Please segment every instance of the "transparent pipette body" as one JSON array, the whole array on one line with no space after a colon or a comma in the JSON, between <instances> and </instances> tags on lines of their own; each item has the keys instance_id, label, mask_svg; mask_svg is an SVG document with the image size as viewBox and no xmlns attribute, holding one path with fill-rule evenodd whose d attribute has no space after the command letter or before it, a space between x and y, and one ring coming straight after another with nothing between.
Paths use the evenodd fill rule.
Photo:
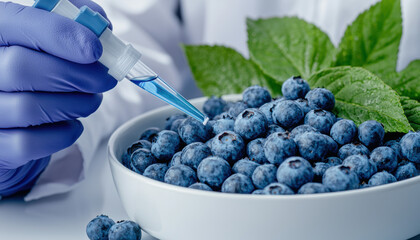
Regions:
<instances>
[{"instance_id":1,"label":"transparent pipette body","mask_svg":"<svg viewBox=\"0 0 420 240\"><path fill-rule=\"evenodd\" d=\"M138 60L137 62L129 72L126 77L129 80L136 85L145 90L164 101L176 107L180 110L193 117L199 121L206 125L209 119L195 107L189 102L180 94L164 81L153 71L145 65L142 61Z\"/></svg>"}]
</instances>

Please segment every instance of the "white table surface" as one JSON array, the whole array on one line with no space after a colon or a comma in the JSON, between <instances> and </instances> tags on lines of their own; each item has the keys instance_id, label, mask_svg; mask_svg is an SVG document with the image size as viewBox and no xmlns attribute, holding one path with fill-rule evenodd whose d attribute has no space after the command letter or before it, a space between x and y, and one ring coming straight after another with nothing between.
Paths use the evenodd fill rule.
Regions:
<instances>
[{"instance_id":1,"label":"white table surface","mask_svg":"<svg viewBox=\"0 0 420 240\"><path fill-rule=\"evenodd\" d=\"M27 203L20 198L5 199L0 201L0 239L15 240L43 240L50 239L71 240L88 239L85 232L86 224L98 214L106 214L116 221L128 218L121 204L114 185L111 174L106 154L106 142L103 142L98 149L96 157L89 169L90 172L85 181L80 184L76 189L68 193L39 200ZM157 240L144 232L142 240ZM419 235L409 240L420 240L420 235Z\"/></svg>"}]
</instances>

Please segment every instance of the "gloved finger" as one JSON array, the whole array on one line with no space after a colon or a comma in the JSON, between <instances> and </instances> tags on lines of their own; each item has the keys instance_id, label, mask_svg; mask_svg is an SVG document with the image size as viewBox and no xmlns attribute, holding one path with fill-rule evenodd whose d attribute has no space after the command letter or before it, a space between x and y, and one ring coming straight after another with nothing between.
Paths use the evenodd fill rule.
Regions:
<instances>
[{"instance_id":1,"label":"gloved finger","mask_svg":"<svg viewBox=\"0 0 420 240\"><path fill-rule=\"evenodd\" d=\"M24 165L16 169L0 169L0 196L5 197L9 196L18 192L30 189L34 184L36 180L39 175L45 168L48 164L50 160L50 156L37 160L30 161Z\"/></svg>"},{"instance_id":2,"label":"gloved finger","mask_svg":"<svg viewBox=\"0 0 420 240\"><path fill-rule=\"evenodd\" d=\"M52 14L47 11L24 6L9 2L0 2L0 46L6 46L19 45L39 51L44 51L52 55L74 62L84 64L92 63L98 60L102 54L102 46L98 38L92 31L80 24L57 14Z\"/></svg>"},{"instance_id":3,"label":"gloved finger","mask_svg":"<svg viewBox=\"0 0 420 240\"><path fill-rule=\"evenodd\" d=\"M115 79L107 73L108 69L104 66L97 62L90 64L79 64L71 62L40 52L18 46L4 47L0 48L0 91L12 92L13 91L37 91L60 92L72 92L74 91L92 93L97 93L106 91L114 87L118 83Z\"/></svg>"},{"instance_id":4,"label":"gloved finger","mask_svg":"<svg viewBox=\"0 0 420 240\"><path fill-rule=\"evenodd\" d=\"M110 24L109 27L111 30L113 29L112 24L103 8L94 2L90 0L70 0L75 6L79 8L86 5L87 6L93 10L93 11L98 12L109 21Z\"/></svg>"},{"instance_id":5,"label":"gloved finger","mask_svg":"<svg viewBox=\"0 0 420 240\"><path fill-rule=\"evenodd\" d=\"M70 146L76 141L83 131L83 125L77 120L67 121L25 128L4 129L0 129L0 169L15 169L25 164L34 159L39 159L50 155Z\"/></svg>"},{"instance_id":6,"label":"gloved finger","mask_svg":"<svg viewBox=\"0 0 420 240\"><path fill-rule=\"evenodd\" d=\"M75 119L81 117L86 117L96 111L100 105L102 100L102 94L70 93L58 93L36 92L22 92L10 93L0 92L0 112L8 114L0 118L0 128L10 128L25 127L39 125L46 123L51 123Z\"/></svg>"}]
</instances>

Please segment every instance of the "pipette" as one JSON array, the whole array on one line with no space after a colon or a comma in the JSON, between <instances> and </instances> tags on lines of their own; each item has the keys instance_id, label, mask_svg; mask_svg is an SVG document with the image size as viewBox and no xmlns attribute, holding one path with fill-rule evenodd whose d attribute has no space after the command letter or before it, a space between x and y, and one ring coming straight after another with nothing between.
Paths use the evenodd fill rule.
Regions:
<instances>
[{"instance_id":1,"label":"pipette","mask_svg":"<svg viewBox=\"0 0 420 240\"><path fill-rule=\"evenodd\" d=\"M71 19L85 26L98 36L103 48L103 53L99 61L110 70L107 72L117 80L120 81L126 78L136 85L164 101L174 106L180 110L201 122L205 125L209 119L175 90L165 82L153 71L149 68L140 60L141 54L130 44L126 44L113 34L109 27L109 23L100 13L92 11L89 7L84 6L79 9L67 0L36 0L33 6L35 8L41 9L55 13Z\"/></svg>"}]
</instances>

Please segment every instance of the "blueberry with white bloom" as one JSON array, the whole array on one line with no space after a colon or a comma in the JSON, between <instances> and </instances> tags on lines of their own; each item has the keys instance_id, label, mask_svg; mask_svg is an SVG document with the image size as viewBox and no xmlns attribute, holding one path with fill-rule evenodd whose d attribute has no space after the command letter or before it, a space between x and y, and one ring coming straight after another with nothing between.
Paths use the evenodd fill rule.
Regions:
<instances>
[{"instance_id":1,"label":"blueberry with white bloom","mask_svg":"<svg viewBox=\"0 0 420 240\"><path fill-rule=\"evenodd\" d=\"M327 111L320 109L314 109L316 110L312 110L307 113L304 119L304 123L313 127L318 131L325 134L329 134L330 130L333 125L335 121L335 116L331 113Z\"/></svg>"},{"instance_id":2,"label":"blueberry with white bloom","mask_svg":"<svg viewBox=\"0 0 420 240\"><path fill-rule=\"evenodd\" d=\"M377 186L395 182L398 180L394 176L386 171L382 171L375 174L369 179L368 184L370 186Z\"/></svg>"},{"instance_id":3,"label":"blueberry with white bloom","mask_svg":"<svg viewBox=\"0 0 420 240\"><path fill-rule=\"evenodd\" d=\"M253 192L254 191L254 187L251 179L247 176L243 174L239 173L235 173L226 179L222 185L221 192L229 193L233 193L248 194Z\"/></svg>"},{"instance_id":4,"label":"blueberry with white bloom","mask_svg":"<svg viewBox=\"0 0 420 240\"><path fill-rule=\"evenodd\" d=\"M370 121L366 121L359 125L358 130L358 138L360 142L370 149L372 149L376 147L381 145L385 134L385 132L384 128L382 124L378 122L373 120L368 120Z\"/></svg>"},{"instance_id":5,"label":"blueberry with white bloom","mask_svg":"<svg viewBox=\"0 0 420 240\"><path fill-rule=\"evenodd\" d=\"M347 144L352 142L353 140L357 135L357 127L353 121L345 119L344 119L337 121L332 127L330 131L330 135L338 144L343 145Z\"/></svg>"},{"instance_id":6,"label":"blueberry with white bloom","mask_svg":"<svg viewBox=\"0 0 420 240\"><path fill-rule=\"evenodd\" d=\"M271 96L268 90L267 89L260 86L255 85L255 86L248 87L243 93L243 101L251 108L257 108L261 106L266 103L271 101Z\"/></svg>"},{"instance_id":7,"label":"blueberry with white bloom","mask_svg":"<svg viewBox=\"0 0 420 240\"><path fill-rule=\"evenodd\" d=\"M371 153L370 158L373 162L375 162L377 166L379 171L386 170L384 171L392 172L396 169L398 164L398 160L397 156L395 152L392 148L384 146L380 147L378 147L374 149Z\"/></svg>"},{"instance_id":8,"label":"blueberry with white bloom","mask_svg":"<svg viewBox=\"0 0 420 240\"><path fill-rule=\"evenodd\" d=\"M272 116L273 118L274 123L286 129L289 129L294 127L298 125L304 117L304 113L300 105L291 100L285 100L277 103L273 110Z\"/></svg>"},{"instance_id":9,"label":"blueberry with white bloom","mask_svg":"<svg viewBox=\"0 0 420 240\"><path fill-rule=\"evenodd\" d=\"M420 163L420 133L418 132L409 132L401 139L400 143L402 156L406 158L410 161L417 163Z\"/></svg>"},{"instance_id":10,"label":"blueberry with white bloom","mask_svg":"<svg viewBox=\"0 0 420 240\"><path fill-rule=\"evenodd\" d=\"M289 100L295 100L299 98L304 98L305 96L310 90L309 84L303 79L299 76L293 76L285 81L282 85L282 86L281 90L284 97Z\"/></svg>"},{"instance_id":11,"label":"blueberry with white bloom","mask_svg":"<svg viewBox=\"0 0 420 240\"><path fill-rule=\"evenodd\" d=\"M240 113L237 117L234 124L234 131L242 136L243 139L248 141L265 135L268 125L267 119L263 113L259 110L254 108L255 109L247 109Z\"/></svg>"},{"instance_id":12,"label":"blueberry with white bloom","mask_svg":"<svg viewBox=\"0 0 420 240\"><path fill-rule=\"evenodd\" d=\"M90 240L101 240L108 239L108 237L109 229L116 223L106 215L99 215L88 223L86 230L87 235Z\"/></svg>"},{"instance_id":13,"label":"blueberry with white bloom","mask_svg":"<svg viewBox=\"0 0 420 240\"><path fill-rule=\"evenodd\" d=\"M291 157L285 160L279 167L277 171L277 179L279 183L285 184L291 188L297 190L304 184L312 181L314 176L313 170L311 164L306 160L300 157L294 156L296 157Z\"/></svg>"},{"instance_id":14,"label":"blueberry with white bloom","mask_svg":"<svg viewBox=\"0 0 420 240\"><path fill-rule=\"evenodd\" d=\"M263 189L264 196L265 195L293 195L294 193L292 189L286 185L281 183L271 183Z\"/></svg>"},{"instance_id":15,"label":"blueberry with white bloom","mask_svg":"<svg viewBox=\"0 0 420 240\"><path fill-rule=\"evenodd\" d=\"M324 88L316 88L311 90L307 93L305 97L308 101L311 108L316 109L318 108L330 111L334 108L335 104L335 98L331 91L328 90Z\"/></svg>"},{"instance_id":16,"label":"blueberry with white bloom","mask_svg":"<svg viewBox=\"0 0 420 240\"><path fill-rule=\"evenodd\" d=\"M336 165L338 166L329 167L331 168L327 169L323 176L322 183L323 184L333 192L340 191L355 189L359 188L359 179L355 171L352 170L351 167L340 165Z\"/></svg>"},{"instance_id":17,"label":"blueberry with white bloom","mask_svg":"<svg viewBox=\"0 0 420 240\"><path fill-rule=\"evenodd\" d=\"M166 172L165 176L164 177L164 182L167 183L174 185L185 187L187 187L191 185L196 182L197 182L197 178L196 173L193 169L185 165L180 164L169 168Z\"/></svg>"},{"instance_id":18,"label":"blueberry with white bloom","mask_svg":"<svg viewBox=\"0 0 420 240\"><path fill-rule=\"evenodd\" d=\"M224 109L226 105L226 102L221 98L213 96L209 97L204 103L203 108L203 112L210 118L212 118L224 112Z\"/></svg>"}]
</instances>

